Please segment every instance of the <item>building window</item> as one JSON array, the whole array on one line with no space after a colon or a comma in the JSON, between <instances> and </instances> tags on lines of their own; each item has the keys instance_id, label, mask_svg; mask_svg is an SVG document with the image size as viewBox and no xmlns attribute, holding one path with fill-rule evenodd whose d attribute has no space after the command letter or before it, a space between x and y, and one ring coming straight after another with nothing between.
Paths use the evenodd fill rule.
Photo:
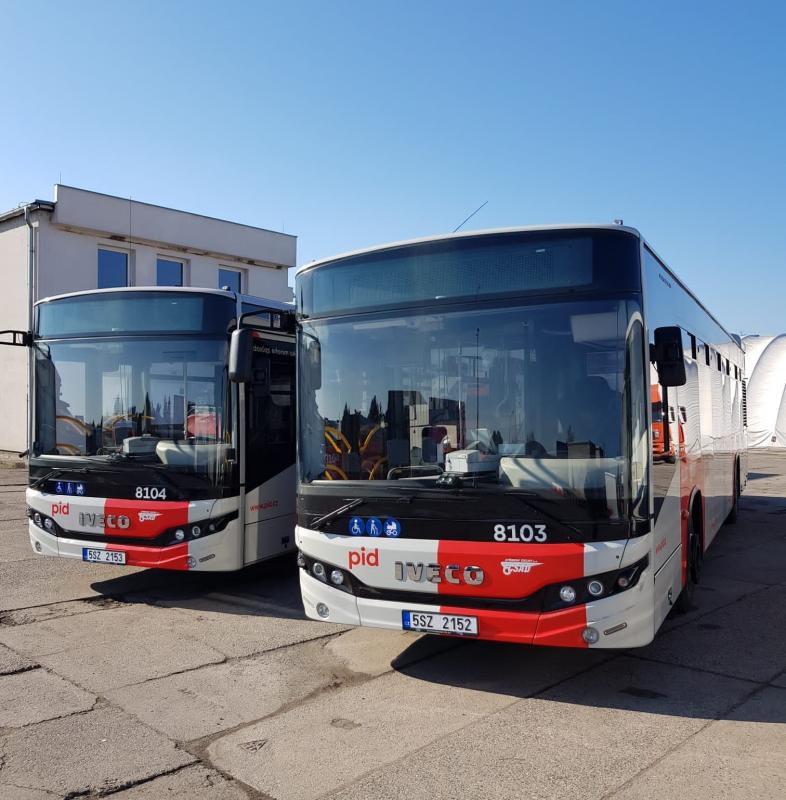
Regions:
<instances>
[{"instance_id":1,"label":"building window","mask_svg":"<svg viewBox=\"0 0 786 800\"><path fill-rule=\"evenodd\" d=\"M231 291L242 293L242 271L224 267L220 267L218 271L218 288L221 289L227 288Z\"/></svg>"},{"instance_id":2,"label":"building window","mask_svg":"<svg viewBox=\"0 0 786 800\"><path fill-rule=\"evenodd\" d=\"M183 286L183 262L164 258L157 258L157 286Z\"/></svg>"},{"instance_id":3,"label":"building window","mask_svg":"<svg viewBox=\"0 0 786 800\"><path fill-rule=\"evenodd\" d=\"M112 250L98 249L98 265L97 288L107 288L124 287L128 285L128 253Z\"/></svg>"}]
</instances>

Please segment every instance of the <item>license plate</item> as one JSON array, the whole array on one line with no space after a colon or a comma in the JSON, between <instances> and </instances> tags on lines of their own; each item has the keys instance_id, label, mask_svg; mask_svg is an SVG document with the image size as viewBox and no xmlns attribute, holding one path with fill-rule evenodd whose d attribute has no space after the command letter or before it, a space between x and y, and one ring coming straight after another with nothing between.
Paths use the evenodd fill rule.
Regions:
<instances>
[{"instance_id":1,"label":"license plate","mask_svg":"<svg viewBox=\"0 0 786 800\"><path fill-rule=\"evenodd\" d=\"M406 630L435 633L474 636L478 635L477 617L426 612L402 611L402 628Z\"/></svg>"},{"instance_id":2,"label":"license plate","mask_svg":"<svg viewBox=\"0 0 786 800\"><path fill-rule=\"evenodd\" d=\"M122 565L126 564L126 552L89 548L83 548L82 553L82 560L88 562Z\"/></svg>"}]
</instances>

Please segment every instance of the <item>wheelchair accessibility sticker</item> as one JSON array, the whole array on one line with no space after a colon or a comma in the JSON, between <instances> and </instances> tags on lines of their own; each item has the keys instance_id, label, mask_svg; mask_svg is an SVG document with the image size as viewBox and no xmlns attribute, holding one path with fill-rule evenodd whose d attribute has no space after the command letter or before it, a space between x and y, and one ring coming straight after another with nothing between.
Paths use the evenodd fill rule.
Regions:
<instances>
[{"instance_id":1,"label":"wheelchair accessibility sticker","mask_svg":"<svg viewBox=\"0 0 786 800\"><path fill-rule=\"evenodd\" d=\"M349 519L348 528L349 534L353 536L360 536L365 535L373 537L379 537L383 536L394 538L400 536L402 530L400 522L393 518L389 518L382 521L379 518L373 517L366 519L354 516Z\"/></svg>"}]
</instances>

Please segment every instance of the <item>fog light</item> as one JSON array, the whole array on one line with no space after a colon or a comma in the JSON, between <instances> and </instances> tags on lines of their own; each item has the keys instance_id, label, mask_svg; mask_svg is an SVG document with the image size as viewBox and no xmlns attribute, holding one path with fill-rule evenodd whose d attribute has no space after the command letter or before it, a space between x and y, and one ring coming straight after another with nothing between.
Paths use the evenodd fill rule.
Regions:
<instances>
[{"instance_id":1,"label":"fog light","mask_svg":"<svg viewBox=\"0 0 786 800\"><path fill-rule=\"evenodd\" d=\"M174 536L177 541L182 541L185 537L185 533L182 529L178 529L174 532Z\"/></svg>"},{"instance_id":2,"label":"fog light","mask_svg":"<svg viewBox=\"0 0 786 800\"><path fill-rule=\"evenodd\" d=\"M329 617L329 609L326 605L322 603L318 603L316 607L317 614L323 619Z\"/></svg>"},{"instance_id":3,"label":"fog light","mask_svg":"<svg viewBox=\"0 0 786 800\"><path fill-rule=\"evenodd\" d=\"M42 518L40 513L36 512L35 513L33 517L35 524L40 527L42 523Z\"/></svg>"},{"instance_id":4,"label":"fog light","mask_svg":"<svg viewBox=\"0 0 786 800\"><path fill-rule=\"evenodd\" d=\"M44 527L49 531L51 531L54 527L54 523L52 519L48 518L44 518Z\"/></svg>"},{"instance_id":5,"label":"fog light","mask_svg":"<svg viewBox=\"0 0 786 800\"><path fill-rule=\"evenodd\" d=\"M197 562L195 558L191 556L187 556L187 565L189 569L193 569L197 566Z\"/></svg>"},{"instance_id":6,"label":"fog light","mask_svg":"<svg viewBox=\"0 0 786 800\"><path fill-rule=\"evenodd\" d=\"M617 579L617 585L623 589L627 588L630 584L630 579L625 575L620 575Z\"/></svg>"},{"instance_id":7,"label":"fog light","mask_svg":"<svg viewBox=\"0 0 786 800\"><path fill-rule=\"evenodd\" d=\"M298 552L297 557L297 566L300 568L305 568L306 566L306 560L304 556L301 552Z\"/></svg>"},{"instance_id":8,"label":"fog light","mask_svg":"<svg viewBox=\"0 0 786 800\"><path fill-rule=\"evenodd\" d=\"M326 581L325 567L319 562L315 562L312 567L312 572L315 577L322 581Z\"/></svg>"},{"instance_id":9,"label":"fog light","mask_svg":"<svg viewBox=\"0 0 786 800\"><path fill-rule=\"evenodd\" d=\"M597 580L591 580L588 584L588 590L591 595L595 597L602 595L604 591L604 587L603 583Z\"/></svg>"},{"instance_id":10,"label":"fog light","mask_svg":"<svg viewBox=\"0 0 786 800\"><path fill-rule=\"evenodd\" d=\"M571 603L575 601L576 597L576 592L574 588L569 585L565 585L560 588L559 595L561 600L566 603Z\"/></svg>"},{"instance_id":11,"label":"fog light","mask_svg":"<svg viewBox=\"0 0 786 800\"><path fill-rule=\"evenodd\" d=\"M339 585L343 584L344 580L344 576L342 571L338 569L333 569L330 574L330 581L335 585Z\"/></svg>"},{"instance_id":12,"label":"fog light","mask_svg":"<svg viewBox=\"0 0 786 800\"><path fill-rule=\"evenodd\" d=\"M201 535L201 529L198 525L194 525L191 529L191 533L192 537L197 538Z\"/></svg>"},{"instance_id":13,"label":"fog light","mask_svg":"<svg viewBox=\"0 0 786 800\"><path fill-rule=\"evenodd\" d=\"M39 553L43 552L42 551L42 546L40 542L36 541L34 546L36 551Z\"/></svg>"},{"instance_id":14,"label":"fog light","mask_svg":"<svg viewBox=\"0 0 786 800\"><path fill-rule=\"evenodd\" d=\"M591 627L586 627L582 632L582 639L588 644L594 644L598 642L599 638L599 632L595 629Z\"/></svg>"}]
</instances>

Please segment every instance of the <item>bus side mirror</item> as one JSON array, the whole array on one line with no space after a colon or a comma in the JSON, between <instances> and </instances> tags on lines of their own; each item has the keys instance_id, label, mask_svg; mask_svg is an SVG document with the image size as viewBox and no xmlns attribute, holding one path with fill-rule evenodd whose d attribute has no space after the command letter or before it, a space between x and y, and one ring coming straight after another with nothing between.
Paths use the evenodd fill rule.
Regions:
<instances>
[{"instance_id":1,"label":"bus side mirror","mask_svg":"<svg viewBox=\"0 0 786 800\"><path fill-rule=\"evenodd\" d=\"M241 383L248 382L252 376L252 360L253 342L251 329L246 328L233 330L230 340L228 372L230 381Z\"/></svg>"},{"instance_id":2,"label":"bus side mirror","mask_svg":"<svg viewBox=\"0 0 786 800\"><path fill-rule=\"evenodd\" d=\"M682 330L677 326L668 326L655 329L654 334L654 356L660 384L666 387L681 386L686 384L686 376L682 338Z\"/></svg>"}]
</instances>

